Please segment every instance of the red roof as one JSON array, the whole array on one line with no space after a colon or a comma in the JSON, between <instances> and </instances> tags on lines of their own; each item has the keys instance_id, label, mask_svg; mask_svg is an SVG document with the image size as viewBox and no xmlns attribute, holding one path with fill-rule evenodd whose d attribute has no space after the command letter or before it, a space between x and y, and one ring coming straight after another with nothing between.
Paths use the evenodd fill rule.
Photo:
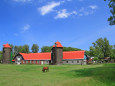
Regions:
<instances>
[{"instance_id":1,"label":"red roof","mask_svg":"<svg viewBox=\"0 0 115 86\"><path fill-rule=\"evenodd\" d=\"M66 51L68 52L63 52L63 59L84 59L84 55L85 51Z\"/></svg>"},{"instance_id":2,"label":"red roof","mask_svg":"<svg viewBox=\"0 0 115 86\"><path fill-rule=\"evenodd\" d=\"M5 49L6 48L11 48L9 44L8 43L3 45Z\"/></svg>"},{"instance_id":3,"label":"red roof","mask_svg":"<svg viewBox=\"0 0 115 86\"><path fill-rule=\"evenodd\" d=\"M21 54L23 56L24 60L51 60L51 53L28 53L30 54L24 53L18 53Z\"/></svg>"},{"instance_id":4,"label":"red roof","mask_svg":"<svg viewBox=\"0 0 115 86\"><path fill-rule=\"evenodd\" d=\"M49 52L47 53L28 53L30 54L24 53L18 53L21 54L23 56L24 60L51 60L51 53ZM84 52L86 51L66 51L68 52L63 52L63 59L84 59Z\"/></svg>"},{"instance_id":5,"label":"red roof","mask_svg":"<svg viewBox=\"0 0 115 86\"><path fill-rule=\"evenodd\" d=\"M60 42L56 41L58 42L54 42L57 44L56 47L63 47ZM55 47L55 44L52 46Z\"/></svg>"}]
</instances>

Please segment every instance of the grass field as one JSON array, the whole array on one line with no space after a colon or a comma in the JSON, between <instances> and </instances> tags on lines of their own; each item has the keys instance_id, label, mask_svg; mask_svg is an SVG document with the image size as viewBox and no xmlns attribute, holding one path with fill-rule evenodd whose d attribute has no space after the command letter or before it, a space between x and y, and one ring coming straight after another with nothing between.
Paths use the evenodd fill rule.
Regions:
<instances>
[{"instance_id":1,"label":"grass field","mask_svg":"<svg viewBox=\"0 0 115 86\"><path fill-rule=\"evenodd\" d=\"M50 65L49 68L50 68L49 72L43 73L41 70L44 65L6 65L0 64L0 86L115 86L115 64L109 64L91 65L66 65L56 66Z\"/></svg>"}]
</instances>

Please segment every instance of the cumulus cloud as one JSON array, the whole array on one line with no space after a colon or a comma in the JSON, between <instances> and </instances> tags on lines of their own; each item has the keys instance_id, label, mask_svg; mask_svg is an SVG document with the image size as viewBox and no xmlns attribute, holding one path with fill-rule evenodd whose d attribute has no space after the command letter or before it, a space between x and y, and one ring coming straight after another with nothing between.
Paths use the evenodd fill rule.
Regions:
<instances>
[{"instance_id":1,"label":"cumulus cloud","mask_svg":"<svg viewBox=\"0 0 115 86\"><path fill-rule=\"evenodd\" d=\"M53 9L61 4L63 2L52 2L48 4L37 9L41 12L41 15L44 15L52 11L53 11Z\"/></svg>"},{"instance_id":2,"label":"cumulus cloud","mask_svg":"<svg viewBox=\"0 0 115 86\"><path fill-rule=\"evenodd\" d=\"M75 11L69 12L68 13L66 9L62 9L62 10L57 12L57 15L53 18L57 19L60 18L67 18L71 15L73 14L77 15L77 12Z\"/></svg>"}]
</instances>

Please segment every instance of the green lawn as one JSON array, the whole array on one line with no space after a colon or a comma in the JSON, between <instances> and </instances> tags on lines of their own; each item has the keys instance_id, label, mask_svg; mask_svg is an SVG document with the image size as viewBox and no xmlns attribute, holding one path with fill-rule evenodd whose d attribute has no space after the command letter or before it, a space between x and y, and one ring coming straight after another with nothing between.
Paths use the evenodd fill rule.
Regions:
<instances>
[{"instance_id":1,"label":"green lawn","mask_svg":"<svg viewBox=\"0 0 115 86\"><path fill-rule=\"evenodd\" d=\"M115 64L109 64L91 65L62 65L60 66L48 65L49 67L49 72L43 73L41 70L44 65L6 65L0 64L0 86L115 86Z\"/></svg>"}]
</instances>

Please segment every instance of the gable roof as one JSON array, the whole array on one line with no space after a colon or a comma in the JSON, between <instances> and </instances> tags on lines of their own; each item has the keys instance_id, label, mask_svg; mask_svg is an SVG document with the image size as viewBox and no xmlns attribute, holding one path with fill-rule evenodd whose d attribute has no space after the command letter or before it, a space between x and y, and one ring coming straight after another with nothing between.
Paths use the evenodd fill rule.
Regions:
<instances>
[{"instance_id":1,"label":"gable roof","mask_svg":"<svg viewBox=\"0 0 115 86\"><path fill-rule=\"evenodd\" d=\"M51 60L51 53L49 52L45 53L18 53L23 56L24 60ZM63 59L66 59L64 60L69 59L84 59L84 52L86 51L65 51L67 52L63 52Z\"/></svg>"}]
</instances>

